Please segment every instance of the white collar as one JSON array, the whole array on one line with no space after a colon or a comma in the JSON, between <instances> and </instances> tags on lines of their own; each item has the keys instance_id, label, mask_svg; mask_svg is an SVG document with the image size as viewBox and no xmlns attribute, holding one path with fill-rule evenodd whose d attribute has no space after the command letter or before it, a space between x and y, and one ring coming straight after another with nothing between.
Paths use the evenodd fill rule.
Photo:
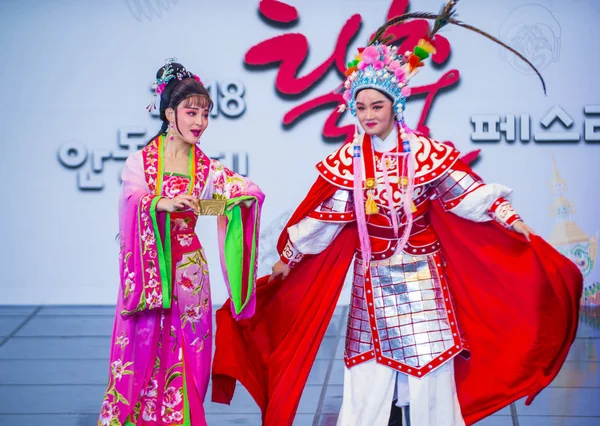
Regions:
<instances>
[{"instance_id":1,"label":"white collar","mask_svg":"<svg viewBox=\"0 0 600 426\"><path fill-rule=\"evenodd\" d=\"M398 132L397 127L398 126L394 125L393 129L387 137L383 140L377 136L373 135L371 138L374 150L380 152L387 152L397 147L398 143Z\"/></svg>"}]
</instances>

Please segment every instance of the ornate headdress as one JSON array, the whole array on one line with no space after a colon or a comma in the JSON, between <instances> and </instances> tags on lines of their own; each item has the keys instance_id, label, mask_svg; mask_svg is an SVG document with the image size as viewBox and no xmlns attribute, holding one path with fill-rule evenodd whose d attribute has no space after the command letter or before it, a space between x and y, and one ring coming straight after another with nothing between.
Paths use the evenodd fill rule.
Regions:
<instances>
[{"instance_id":1,"label":"ornate headdress","mask_svg":"<svg viewBox=\"0 0 600 426\"><path fill-rule=\"evenodd\" d=\"M398 121L402 121L402 115L405 105L406 97L410 95L410 90L407 85L410 79L418 72L418 68L424 65L422 60L427 58L430 54L435 53L435 49L429 40L422 39L412 52L407 52L403 55L399 54L397 46L390 46L376 42L365 48L361 48L353 61L349 63L346 72L347 78L344 84L345 90L343 96L352 114L356 117L356 95L360 90L370 88L376 89L388 95L393 101L393 107ZM345 110L346 104L341 104L340 111Z\"/></svg>"},{"instance_id":2,"label":"ornate headdress","mask_svg":"<svg viewBox=\"0 0 600 426\"><path fill-rule=\"evenodd\" d=\"M176 79L180 81L186 78L193 78L202 84L202 82L198 76L192 73L182 66L180 67L174 67L173 63L178 59L174 58L168 58L165 62L164 69L162 75L155 80L152 86L155 91L153 95L152 100L146 109L150 112L152 109L156 109L159 97L164 91L167 85L171 80Z\"/></svg>"},{"instance_id":3,"label":"ornate headdress","mask_svg":"<svg viewBox=\"0 0 600 426\"><path fill-rule=\"evenodd\" d=\"M402 202L407 219L406 228L398 247L404 247L410 234L412 225L414 178L415 171L411 156L409 139L415 134L404 122L403 113L407 97L410 96L409 81L423 65L423 60L436 52L435 47L434 36L440 29L449 24L455 25L478 33L511 51L530 66L538 74L546 94L546 85L540 73L530 61L517 51L484 31L455 19L455 7L459 0L449 0L437 14L423 12L407 13L390 19L376 31L365 48L360 48L357 55L347 66L343 97L345 102L338 107L342 113L347 107L356 118L356 96L361 89L375 89L387 95L392 100L404 152L400 154L391 154L403 157L403 168L407 175L401 177L404 187ZM363 184L360 141L356 131L354 141L354 194L361 249L365 262L363 266L368 267L371 251L367 232L365 214L377 213L377 207L373 200L375 181L372 177L366 176L364 189ZM384 37L387 29L409 19L424 19L433 20L434 24L425 38L421 39L411 52L399 53L396 46L388 44L392 37ZM386 182L386 193L391 194L386 169L383 174ZM392 214L392 222L396 234L398 230L397 216ZM368 197L365 204L363 192L366 188ZM390 207L395 204L390 199Z\"/></svg>"},{"instance_id":4,"label":"ornate headdress","mask_svg":"<svg viewBox=\"0 0 600 426\"><path fill-rule=\"evenodd\" d=\"M491 35L477 28L454 19L456 12L455 7L459 0L450 0L441 10L439 14L422 12L408 13L396 17L389 20L374 33L366 47L358 49L358 53L353 60L347 64L346 74L347 78L344 83L345 90L343 96L346 103L340 105L339 109L342 113L347 107L356 117L356 95L360 90L368 88L376 89L388 95L394 101L394 108L398 121L402 122L402 115L407 97L410 96L409 81L419 70L424 65L423 60L436 52L433 41L435 35L440 29L449 24L455 25L478 33L511 51L530 66L536 73L542 82L544 93L546 93L546 85L540 73L530 61L519 52ZM434 24L426 37L420 40L413 50L402 53L398 52L397 46L387 44L391 39L383 37L387 29L410 19L425 19L434 20Z\"/></svg>"}]
</instances>

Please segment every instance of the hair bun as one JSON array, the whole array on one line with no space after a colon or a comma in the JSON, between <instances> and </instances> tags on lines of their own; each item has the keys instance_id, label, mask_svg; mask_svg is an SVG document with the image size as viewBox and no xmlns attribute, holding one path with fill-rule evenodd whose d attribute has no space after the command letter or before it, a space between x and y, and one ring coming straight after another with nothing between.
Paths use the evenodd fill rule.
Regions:
<instances>
[{"instance_id":1,"label":"hair bun","mask_svg":"<svg viewBox=\"0 0 600 426\"><path fill-rule=\"evenodd\" d=\"M194 74L187 70L182 64L176 62L172 62L163 66L157 71L156 76L157 80L163 79L169 75L172 75L175 79L180 80L184 78L192 77Z\"/></svg>"}]
</instances>

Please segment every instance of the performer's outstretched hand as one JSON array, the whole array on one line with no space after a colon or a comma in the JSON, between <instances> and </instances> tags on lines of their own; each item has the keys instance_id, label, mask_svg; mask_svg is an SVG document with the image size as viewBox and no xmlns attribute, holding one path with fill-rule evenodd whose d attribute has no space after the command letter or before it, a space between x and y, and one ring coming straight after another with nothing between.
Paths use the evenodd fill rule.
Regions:
<instances>
[{"instance_id":1,"label":"performer's outstretched hand","mask_svg":"<svg viewBox=\"0 0 600 426\"><path fill-rule=\"evenodd\" d=\"M191 196L186 194L182 194L175 197L171 199L167 198L161 198L158 202L156 206L157 211L163 211L170 212L181 211L187 209L189 209L197 213L198 213L198 209L197 202L195 198Z\"/></svg>"},{"instance_id":2,"label":"performer's outstretched hand","mask_svg":"<svg viewBox=\"0 0 600 426\"><path fill-rule=\"evenodd\" d=\"M291 268L280 261L278 261L273 265L272 269L272 273L269 279L270 282L280 276L283 281L286 278L291 270Z\"/></svg>"},{"instance_id":3,"label":"performer's outstretched hand","mask_svg":"<svg viewBox=\"0 0 600 426\"><path fill-rule=\"evenodd\" d=\"M527 225L523 221L519 220L512 225L514 231L524 235L527 240L530 241L530 235L536 235L532 228Z\"/></svg>"}]
</instances>

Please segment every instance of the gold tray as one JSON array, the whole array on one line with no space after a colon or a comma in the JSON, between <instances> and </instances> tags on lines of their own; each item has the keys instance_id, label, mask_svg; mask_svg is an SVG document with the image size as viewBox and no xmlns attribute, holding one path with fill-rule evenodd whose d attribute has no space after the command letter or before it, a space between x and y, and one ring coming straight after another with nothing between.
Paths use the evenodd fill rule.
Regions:
<instances>
[{"instance_id":1,"label":"gold tray","mask_svg":"<svg viewBox=\"0 0 600 426\"><path fill-rule=\"evenodd\" d=\"M226 200L201 199L202 200L198 200L198 215L211 216L225 215Z\"/></svg>"}]
</instances>

